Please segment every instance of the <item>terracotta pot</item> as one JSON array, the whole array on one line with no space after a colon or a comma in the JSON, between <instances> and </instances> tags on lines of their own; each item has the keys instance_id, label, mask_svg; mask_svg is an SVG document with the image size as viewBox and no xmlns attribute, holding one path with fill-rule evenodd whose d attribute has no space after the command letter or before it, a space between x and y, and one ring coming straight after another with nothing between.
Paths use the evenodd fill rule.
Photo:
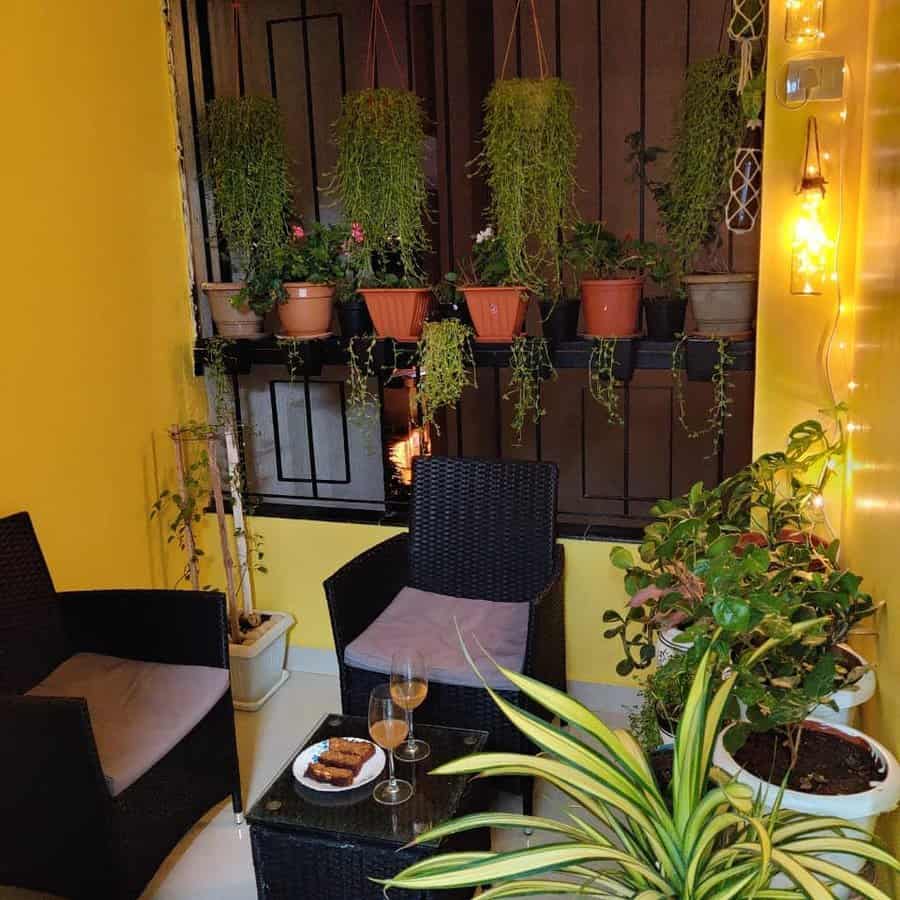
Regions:
<instances>
[{"instance_id":1,"label":"terracotta pot","mask_svg":"<svg viewBox=\"0 0 900 900\"><path fill-rule=\"evenodd\" d=\"M293 282L285 282L283 286L287 295L287 300L278 307L278 315L281 322L283 333L289 336L309 338L328 336L331 332L332 306L335 289L333 285Z\"/></svg>"},{"instance_id":2,"label":"terracotta pot","mask_svg":"<svg viewBox=\"0 0 900 900\"><path fill-rule=\"evenodd\" d=\"M528 296L525 288L517 286L497 286L493 287L470 287L462 288L477 336L479 342L510 342L522 332L528 305Z\"/></svg>"},{"instance_id":3,"label":"terracotta pot","mask_svg":"<svg viewBox=\"0 0 900 900\"><path fill-rule=\"evenodd\" d=\"M643 280L639 278L622 279L586 280L581 283L582 304L585 334L593 336L610 337L634 336L640 326L639 321Z\"/></svg>"},{"instance_id":4,"label":"terracotta pot","mask_svg":"<svg viewBox=\"0 0 900 900\"><path fill-rule=\"evenodd\" d=\"M749 274L698 275L684 276L683 281L687 290L698 331L708 335L724 336L752 331L754 327L757 300L756 289L757 275Z\"/></svg>"},{"instance_id":5,"label":"terracotta pot","mask_svg":"<svg viewBox=\"0 0 900 900\"><path fill-rule=\"evenodd\" d=\"M431 291L427 289L395 289L362 289L357 292L363 296L378 337L390 337L400 341L417 341L421 335L422 329L431 301Z\"/></svg>"},{"instance_id":6,"label":"terracotta pot","mask_svg":"<svg viewBox=\"0 0 900 900\"><path fill-rule=\"evenodd\" d=\"M212 317L219 335L224 337L257 339L262 335L263 318L251 310L247 304L236 309L229 300L245 286L242 282L231 283L202 283L201 288L207 296Z\"/></svg>"}]
</instances>

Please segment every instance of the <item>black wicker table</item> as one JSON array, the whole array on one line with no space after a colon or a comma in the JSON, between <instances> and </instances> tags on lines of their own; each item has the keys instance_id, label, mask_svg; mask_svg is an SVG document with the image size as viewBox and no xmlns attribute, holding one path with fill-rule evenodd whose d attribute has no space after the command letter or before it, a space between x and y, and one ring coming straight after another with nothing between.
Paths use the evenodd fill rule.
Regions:
<instances>
[{"instance_id":1,"label":"black wicker table","mask_svg":"<svg viewBox=\"0 0 900 900\"><path fill-rule=\"evenodd\" d=\"M467 781L466 777L439 777L426 774L440 764L483 749L489 733L416 724L415 734L431 744L432 756L416 765L396 762L397 776L413 783L416 792L408 803L392 807L380 805L371 798L377 780L356 790L342 793L319 793L304 787L294 779L291 768L294 758L304 747L332 736L368 737L367 721L363 717L328 715L300 745L248 814L258 895L261 900L383 900L382 888L368 879L390 877L406 866L438 852L490 849L490 831L485 829L404 850L404 845L432 826L464 814L486 810L492 798L489 780ZM473 895L472 889L459 892L394 892L404 900L462 900Z\"/></svg>"}]
</instances>

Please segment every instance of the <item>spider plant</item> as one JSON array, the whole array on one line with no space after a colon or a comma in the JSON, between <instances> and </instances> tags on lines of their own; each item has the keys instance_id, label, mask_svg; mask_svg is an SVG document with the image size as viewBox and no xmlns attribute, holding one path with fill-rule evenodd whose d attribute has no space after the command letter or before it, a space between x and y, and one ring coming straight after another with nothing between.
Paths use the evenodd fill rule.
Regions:
<instances>
[{"instance_id":1,"label":"spider plant","mask_svg":"<svg viewBox=\"0 0 900 900\"><path fill-rule=\"evenodd\" d=\"M553 842L516 851L441 854L415 864L379 884L392 888L426 891L492 885L480 895L480 900L495 900L539 894L634 900L719 900L832 898L831 883L845 884L864 897L888 900L887 895L860 877L820 858L820 854L837 852L875 861L900 871L900 863L870 838L843 820L788 814L777 808L764 813L746 785L721 779L710 763L723 712L738 672L716 685L713 649L701 659L683 712L675 742L671 797L657 782L647 756L628 732L614 731L570 696L512 670L497 668L535 704L570 724L567 732L508 702L485 686L509 720L544 752L537 756L509 753L479 753L435 769L437 775L539 776L566 794L580 809L563 822L547 818L495 812L475 814L440 825L415 839L418 844L477 828L531 829L553 835ZM779 642L773 638L738 665L751 665ZM772 890L769 882L781 871L796 887ZM585 743L585 736L601 746L602 753ZM800 623L793 629L802 632L810 623Z\"/></svg>"}]
</instances>

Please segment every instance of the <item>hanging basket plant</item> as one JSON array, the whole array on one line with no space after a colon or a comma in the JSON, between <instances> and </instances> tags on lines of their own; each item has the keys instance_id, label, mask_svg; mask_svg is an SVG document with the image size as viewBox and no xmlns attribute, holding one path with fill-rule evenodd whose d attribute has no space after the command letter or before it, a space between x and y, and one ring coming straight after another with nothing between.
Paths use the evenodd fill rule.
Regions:
<instances>
[{"instance_id":1,"label":"hanging basket plant","mask_svg":"<svg viewBox=\"0 0 900 900\"><path fill-rule=\"evenodd\" d=\"M449 318L442 321L426 323L418 349L420 377L417 392L417 399L421 407L423 425L431 424L438 428L436 417L442 408L455 408L460 401L464 389L471 385L477 386L475 364L471 342L473 335L472 329L456 319Z\"/></svg>"},{"instance_id":2,"label":"hanging basket plant","mask_svg":"<svg viewBox=\"0 0 900 900\"><path fill-rule=\"evenodd\" d=\"M331 188L340 201L345 218L361 230L362 240L356 257L363 283L385 286L378 278L390 274L401 287L421 286L420 255L429 248L425 227L428 213L426 184L424 175L425 119L419 98L410 91L387 88L373 88L345 95L341 115L335 126L334 139L339 152Z\"/></svg>"},{"instance_id":3,"label":"hanging basket plant","mask_svg":"<svg viewBox=\"0 0 900 900\"><path fill-rule=\"evenodd\" d=\"M578 137L574 122L574 94L569 84L557 78L521 79L500 79L493 86L486 100L483 151L474 164L484 173L491 192L490 215L505 248L512 283L533 287L547 280L552 292L558 294L560 289L558 242L560 230L574 221L575 168Z\"/></svg>"}]
</instances>

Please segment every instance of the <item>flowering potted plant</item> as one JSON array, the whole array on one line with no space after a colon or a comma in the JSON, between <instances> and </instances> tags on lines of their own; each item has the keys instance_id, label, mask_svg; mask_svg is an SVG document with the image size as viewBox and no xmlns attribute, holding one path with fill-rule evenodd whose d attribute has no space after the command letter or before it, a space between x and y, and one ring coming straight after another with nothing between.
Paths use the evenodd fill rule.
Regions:
<instances>
[{"instance_id":1,"label":"flowering potted plant","mask_svg":"<svg viewBox=\"0 0 900 900\"><path fill-rule=\"evenodd\" d=\"M355 223L350 229L343 225L325 225L317 222L306 228L296 223L291 229L292 239L284 252L282 272L285 297L278 310L284 334L288 337L308 339L327 336L330 332L333 300L337 285L347 280L350 255L353 248L362 242L361 228Z\"/></svg>"},{"instance_id":2,"label":"flowering potted plant","mask_svg":"<svg viewBox=\"0 0 900 900\"><path fill-rule=\"evenodd\" d=\"M432 295L421 270L419 256L429 248L425 227L427 212L427 193L424 170L425 137L423 112L419 98L411 91L375 87L345 95L334 134L338 155L332 186L348 219L358 224L360 240L353 248L352 263L358 278L359 292L364 298L378 336L415 341L419 338Z\"/></svg>"},{"instance_id":3,"label":"flowering potted plant","mask_svg":"<svg viewBox=\"0 0 900 900\"><path fill-rule=\"evenodd\" d=\"M276 101L268 98L248 96L237 98L219 98L208 104L207 129L210 151L207 168L213 192L218 233L224 238L235 281L206 283L201 286L209 301L213 320L220 335L228 337L258 338L262 333L263 317L281 297L278 260L287 240L287 214L290 191L281 118Z\"/></svg>"},{"instance_id":4,"label":"flowering potted plant","mask_svg":"<svg viewBox=\"0 0 900 900\"><path fill-rule=\"evenodd\" d=\"M460 266L460 289L464 296L479 342L509 342L522 332L528 303L527 287L513 281L506 244L495 232L492 226L488 225L475 236L471 257Z\"/></svg>"}]
</instances>

